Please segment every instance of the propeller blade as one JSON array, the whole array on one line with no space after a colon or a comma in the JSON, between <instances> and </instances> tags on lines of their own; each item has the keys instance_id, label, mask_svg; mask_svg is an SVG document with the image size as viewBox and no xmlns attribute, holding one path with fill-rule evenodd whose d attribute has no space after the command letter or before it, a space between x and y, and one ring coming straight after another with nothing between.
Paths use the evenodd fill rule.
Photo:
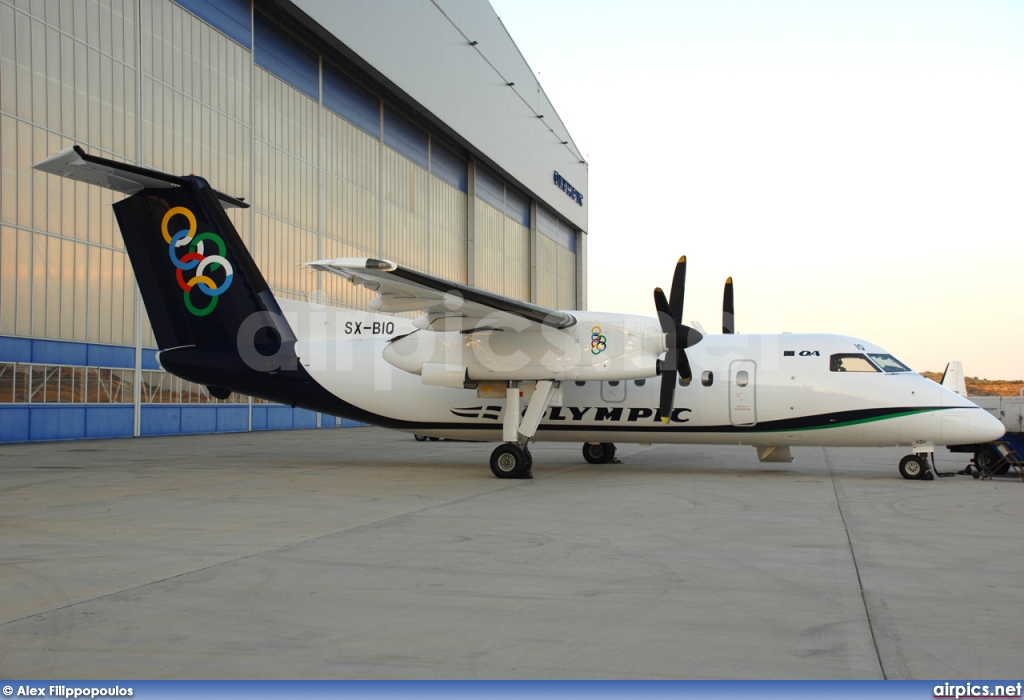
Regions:
<instances>
[{"instance_id":1,"label":"propeller blade","mask_svg":"<svg viewBox=\"0 0 1024 700\"><path fill-rule=\"evenodd\" d=\"M686 267L686 256L681 256L678 261L673 276L672 286L670 292L669 311L673 320L677 324L682 323L682 315L685 291Z\"/></svg>"},{"instance_id":2,"label":"propeller blade","mask_svg":"<svg viewBox=\"0 0 1024 700\"><path fill-rule=\"evenodd\" d=\"M678 353L677 364L678 362L678 371L686 383L692 381L692 371L684 349L680 349Z\"/></svg>"},{"instance_id":3,"label":"propeller blade","mask_svg":"<svg viewBox=\"0 0 1024 700\"><path fill-rule=\"evenodd\" d=\"M678 362L676 349L678 345L678 338L677 325L671 314L669 302L666 298L663 290L658 286L654 291L654 299L660 325L665 337L667 349L664 362L661 369L661 382L658 416L664 423L668 424L674 397L674 391L677 373L676 366Z\"/></svg>"},{"instance_id":4,"label":"propeller blade","mask_svg":"<svg viewBox=\"0 0 1024 700\"><path fill-rule=\"evenodd\" d=\"M692 381L692 371L685 350L702 339L702 334L694 329L682 324L682 319L685 291L686 265L686 256L681 256L678 261L673 276L669 299L666 299L664 292L661 288L654 288L654 299L660 326L666 337L667 352L660 372L662 379L658 412L658 417L666 424L670 423L677 377L681 374L686 382Z\"/></svg>"},{"instance_id":5,"label":"propeller blade","mask_svg":"<svg viewBox=\"0 0 1024 700\"><path fill-rule=\"evenodd\" d=\"M677 372L673 369L665 369L662 373L662 380L658 412L658 416L664 424L669 424L674 398L674 391L677 380Z\"/></svg>"},{"instance_id":6,"label":"propeller blade","mask_svg":"<svg viewBox=\"0 0 1024 700\"><path fill-rule=\"evenodd\" d=\"M669 347L674 347L675 323L671 315L669 303L666 298L664 292L660 287L656 287L654 291L654 299L658 317L662 330L668 336L666 340Z\"/></svg>"},{"instance_id":7,"label":"propeller blade","mask_svg":"<svg viewBox=\"0 0 1024 700\"><path fill-rule=\"evenodd\" d=\"M723 299L723 313L722 330L723 334L735 334L735 328L733 280L729 276L725 284Z\"/></svg>"}]
</instances>

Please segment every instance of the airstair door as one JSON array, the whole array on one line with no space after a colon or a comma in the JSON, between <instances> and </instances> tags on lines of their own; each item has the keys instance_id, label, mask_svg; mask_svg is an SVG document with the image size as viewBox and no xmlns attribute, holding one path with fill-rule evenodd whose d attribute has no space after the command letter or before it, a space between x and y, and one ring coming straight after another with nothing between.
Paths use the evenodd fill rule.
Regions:
<instances>
[{"instance_id":1,"label":"airstair door","mask_svg":"<svg viewBox=\"0 0 1024 700\"><path fill-rule=\"evenodd\" d=\"M730 419L733 425L742 426L754 425L757 421L756 408L756 363L751 360L737 360L732 362L730 366L729 389L729 401Z\"/></svg>"}]
</instances>

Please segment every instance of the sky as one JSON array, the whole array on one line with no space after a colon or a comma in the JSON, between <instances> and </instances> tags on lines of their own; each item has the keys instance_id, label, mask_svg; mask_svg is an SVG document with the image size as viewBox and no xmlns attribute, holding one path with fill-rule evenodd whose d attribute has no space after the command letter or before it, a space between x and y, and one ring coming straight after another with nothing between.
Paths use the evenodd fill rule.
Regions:
<instances>
[{"instance_id":1,"label":"sky","mask_svg":"<svg viewBox=\"0 0 1024 700\"><path fill-rule=\"evenodd\" d=\"M632 0L490 0L589 164L588 307L593 310L654 315L652 288L670 286L675 260L688 256L685 322L697 321L710 332L720 332L722 286L729 275L735 280L738 333L821 332L848 334L877 343L916 370L942 371L949 360L962 360L966 375L992 379L1024 379L1024 3L1020 0Z\"/></svg>"}]
</instances>

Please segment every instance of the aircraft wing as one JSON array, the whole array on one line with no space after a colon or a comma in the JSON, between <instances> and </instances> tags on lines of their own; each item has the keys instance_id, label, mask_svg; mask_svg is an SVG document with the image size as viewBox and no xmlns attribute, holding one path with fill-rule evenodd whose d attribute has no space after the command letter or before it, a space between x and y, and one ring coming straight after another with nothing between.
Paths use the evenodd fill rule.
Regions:
<instances>
[{"instance_id":1,"label":"aircraft wing","mask_svg":"<svg viewBox=\"0 0 1024 700\"><path fill-rule=\"evenodd\" d=\"M321 260L304 263L306 267L339 275L378 293L377 297L370 302L370 307L378 311L395 313L413 311L420 311L441 316L499 320L502 315L507 314L539 324L562 329L576 324L575 316L567 312L550 309L449 281L400 266L391 261L368 258L339 258L331 260Z\"/></svg>"}]
</instances>

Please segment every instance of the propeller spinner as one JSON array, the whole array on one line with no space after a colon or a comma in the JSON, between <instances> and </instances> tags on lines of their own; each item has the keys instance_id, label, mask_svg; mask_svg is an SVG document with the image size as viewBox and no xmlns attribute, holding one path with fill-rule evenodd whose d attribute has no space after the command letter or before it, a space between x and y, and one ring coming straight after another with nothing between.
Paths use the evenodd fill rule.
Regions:
<instances>
[{"instance_id":1,"label":"propeller spinner","mask_svg":"<svg viewBox=\"0 0 1024 700\"><path fill-rule=\"evenodd\" d=\"M662 379L658 415L665 425L669 422L673 405L677 376L681 373L685 381L692 380L692 372L686 354L686 348L693 346L702 339L701 333L681 323L685 290L686 259L684 255L677 263L668 300L661 288L654 288L654 300L662 330L666 337L667 350L661 373Z\"/></svg>"}]
</instances>

